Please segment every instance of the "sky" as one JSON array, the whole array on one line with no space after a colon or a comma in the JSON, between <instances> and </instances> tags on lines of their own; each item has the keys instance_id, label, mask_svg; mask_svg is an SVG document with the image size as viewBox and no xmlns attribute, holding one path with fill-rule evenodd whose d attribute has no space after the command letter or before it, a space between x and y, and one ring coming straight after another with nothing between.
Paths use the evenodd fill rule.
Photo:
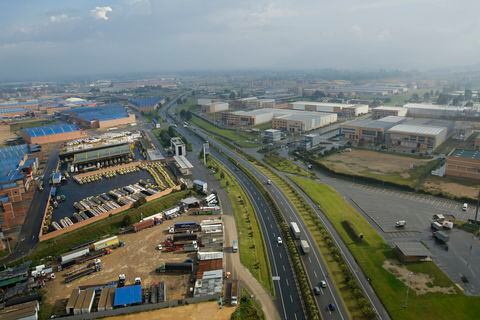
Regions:
<instances>
[{"instance_id":1,"label":"sky","mask_svg":"<svg viewBox=\"0 0 480 320\"><path fill-rule=\"evenodd\" d=\"M113 73L203 70L207 71L226 70L297 70L330 68L341 69L416 69L423 70L453 66L473 65L480 63L480 0L279 0L275 1L255 0L106 0L102 1L84 0L0 0L0 79L34 78Z\"/></svg>"}]
</instances>

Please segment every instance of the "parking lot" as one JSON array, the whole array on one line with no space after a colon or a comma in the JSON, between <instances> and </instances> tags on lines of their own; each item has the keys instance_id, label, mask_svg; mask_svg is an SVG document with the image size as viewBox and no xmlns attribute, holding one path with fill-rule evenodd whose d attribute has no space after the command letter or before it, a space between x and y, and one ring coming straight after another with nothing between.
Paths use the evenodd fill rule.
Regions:
<instances>
[{"instance_id":1,"label":"parking lot","mask_svg":"<svg viewBox=\"0 0 480 320\"><path fill-rule=\"evenodd\" d=\"M385 239L390 243L407 240L421 241L429 250L435 263L455 282L462 286L467 294L480 295L480 241L467 232L455 228L448 232L450 237L447 251L445 246L434 241L430 227L433 214L450 214L463 221L474 217L475 208L471 205L466 212L462 210L463 203L451 200L430 196L358 184L344 181L339 188L338 179L336 188L369 220L371 224L377 228ZM395 229L395 222L399 220L406 220L406 226L401 229ZM464 284L461 280L462 275L466 276L470 282Z\"/></svg>"}]
</instances>

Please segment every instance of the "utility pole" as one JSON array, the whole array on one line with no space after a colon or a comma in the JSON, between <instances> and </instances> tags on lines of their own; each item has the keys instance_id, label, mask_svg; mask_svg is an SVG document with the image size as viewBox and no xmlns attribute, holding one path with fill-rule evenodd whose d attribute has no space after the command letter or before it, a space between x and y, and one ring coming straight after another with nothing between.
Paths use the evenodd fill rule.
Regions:
<instances>
[{"instance_id":1,"label":"utility pole","mask_svg":"<svg viewBox=\"0 0 480 320\"><path fill-rule=\"evenodd\" d=\"M476 211L475 214L474 223L477 224L477 220L479 211L480 201L480 190L477 197Z\"/></svg>"}]
</instances>

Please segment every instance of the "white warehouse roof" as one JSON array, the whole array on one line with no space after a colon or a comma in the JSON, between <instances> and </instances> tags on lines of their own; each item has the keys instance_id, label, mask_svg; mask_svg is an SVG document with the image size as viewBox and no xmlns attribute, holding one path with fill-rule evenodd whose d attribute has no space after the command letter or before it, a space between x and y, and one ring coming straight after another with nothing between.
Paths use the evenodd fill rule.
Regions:
<instances>
[{"instance_id":1,"label":"white warehouse roof","mask_svg":"<svg viewBox=\"0 0 480 320\"><path fill-rule=\"evenodd\" d=\"M403 124L399 124L389 129L388 132L404 133L408 134L412 134L427 135L434 136L442 133L442 132L447 130L447 128L443 127L423 126L413 125Z\"/></svg>"}]
</instances>

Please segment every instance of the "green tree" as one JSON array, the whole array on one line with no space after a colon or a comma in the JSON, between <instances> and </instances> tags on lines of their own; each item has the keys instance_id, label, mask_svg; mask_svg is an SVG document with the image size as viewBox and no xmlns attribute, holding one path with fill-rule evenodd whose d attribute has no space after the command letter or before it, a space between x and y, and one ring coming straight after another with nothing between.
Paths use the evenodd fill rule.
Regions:
<instances>
[{"instance_id":1,"label":"green tree","mask_svg":"<svg viewBox=\"0 0 480 320\"><path fill-rule=\"evenodd\" d=\"M130 215L126 214L123 218L121 223L122 227L130 227L128 226L132 225L132 219Z\"/></svg>"}]
</instances>

